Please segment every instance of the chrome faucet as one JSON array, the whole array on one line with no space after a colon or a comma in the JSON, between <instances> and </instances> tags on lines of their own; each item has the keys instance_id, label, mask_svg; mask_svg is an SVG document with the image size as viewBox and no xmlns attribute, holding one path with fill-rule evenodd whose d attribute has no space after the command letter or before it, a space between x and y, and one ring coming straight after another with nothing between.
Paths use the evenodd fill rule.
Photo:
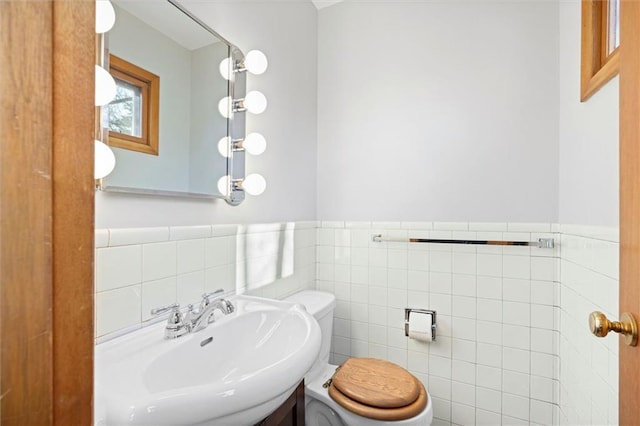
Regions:
<instances>
[{"instance_id":1,"label":"chrome faucet","mask_svg":"<svg viewBox=\"0 0 640 426\"><path fill-rule=\"evenodd\" d=\"M222 295L224 290L220 289L208 294L203 294L200 306L197 310L194 310L193 305L189 304L187 313L183 316L179 309L179 304L172 304L164 307L152 309L150 314L157 315L171 311L167 323L165 330L165 339L174 339L182 336L188 333L194 333L205 328L211 323L215 321L214 313L217 308L225 315L227 315L234 312L234 307L232 303L222 297L211 299L212 297Z\"/></svg>"},{"instance_id":2,"label":"chrome faucet","mask_svg":"<svg viewBox=\"0 0 640 426\"><path fill-rule=\"evenodd\" d=\"M221 297L215 298L211 301L211 297L222 294L224 291L221 289L209 294L204 294L200 306L197 311L194 311L192 305L189 306L189 310L187 314L187 318L191 325L191 332L196 332L205 328L215 320L214 312L217 308L225 315L229 314L234 312L234 307L231 302Z\"/></svg>"}]
</instances>

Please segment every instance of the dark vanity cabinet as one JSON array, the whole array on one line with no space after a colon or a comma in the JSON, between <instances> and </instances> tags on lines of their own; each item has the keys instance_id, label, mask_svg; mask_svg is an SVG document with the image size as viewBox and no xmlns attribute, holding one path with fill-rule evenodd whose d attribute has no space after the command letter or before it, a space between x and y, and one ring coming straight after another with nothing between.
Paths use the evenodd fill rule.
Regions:
<instances>
[{"instance_id":1,"label":"dark vanity cabinet","mask_svg":"<svg viewBox=\"0 0 640 426\"><path fill-rule=\"evenodd\" d=\"M254 426L305 426L305 405L304 382L303 380L283 404L270 415Z\"/></svg>"}]
</instances>

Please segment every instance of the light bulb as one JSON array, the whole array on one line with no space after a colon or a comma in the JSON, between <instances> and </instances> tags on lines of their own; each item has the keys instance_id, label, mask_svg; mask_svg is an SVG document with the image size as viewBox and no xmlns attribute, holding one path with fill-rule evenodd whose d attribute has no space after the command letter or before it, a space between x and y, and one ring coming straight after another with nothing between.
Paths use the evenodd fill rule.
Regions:
<instances>
[{"instance_id":1,"label":"light bulb","mask_svg":"<svg viewBox=\"0 0 640 426\"><path fill-rule=\"evenodd\" d=\"M242 183L242 187L248 194L253 195L260 195L265 191L266 187L266 180L261 175L257 174L251 174L246 176Z\"/></svg>"},{"instance_id":2,"label":"light bulb","mask_svg":"<svg viewBox=\"0 0 640 426\"><path fill-rule=\"evenodd\" d=\"M266 57L263 52L257 50L253 50L248 52L243 62L246 69L253 74L258 75L263 74L266 70L268 66L268 62Z\"/></svg>"},{"instance_id":3,"label":"light bulb","mask_svg":"<svg viewBox=\"0 0 640 426\"><path fill-rule=\"evenodd\" d=\"M231 68L231 62L230 58L227 57L220 62L219 69L220 73L225 80L230 80L231 73L233 72Z\"/></svg>"},{"instance_id":4,"label":"light bulb","mask_svg":"<svg viewBox=\"0 0 640 426\"><path fill-rule=\"evenodd\" d=\"M110 73L100 66L96 65L95 68L95 106L104 106L111 102L116 97L116 83Z\"/></svg>"},{"instance_id":5,"label":"light bulb","mask_svg":"<svg viewBox=\"0 0 640 426\"><path fill-rule=\"evenodd\" d=\"M95 8L96 20L95 27L96 33L101 34L107 32L114 26L116 18L114 8L109 0L97 0L96 3L96 10Z\"/></svg>"},{"instance_id":6,"label":"light bulb","mask_svg":"<svg viewBox=\"0 0 640 426\"><path fill-rule=\"evenodd\" d=\"M242 143L243 148L249 153L253 155L260 155L265 151L266 147L266 139L259 133L251 133L247 135Z\"/></svg>"},{"instance_id":7,"label":"light bulb","mask_svg":"<svg viewBox=\"0 0 640 426\"><path fill-rule=\"evenodd\" d=\"M106 176L112 172L115 166L116 161L115 156L113 152L110 147L105 144L101 141L95 140L95 148L94 171L94 175L95 179L100 179Z\"/></svg>"},{"instance_id":8,"label":"light bulb","mask_svg":"<svg viewBox=\"0 0 640 426\"><path fill-rule=\"evenodd\" d=\"M226 136L226 137L221 138L218 144L218 150L219 152L223 157L228 158L229 154L229 150L230 138Z\"/></svg>"},{"instance_id":9,"label":"light bulb","mask_svg":"<svg viewBox=\"0 0 640 426\"><path fill-rule=\"evenodd\" d=\"M267 104L267 100L265 96L261 92L257 91L251 91L247 93L243 102L244 107L250 112L254 114L259 114L265 111Z\"/></svg>"},{"instance_id":10,"label":"light bulb","mask_svg":"<svg viewBox=\"0 0 640 426\"><path fill-rule=\"evenodd\" d=\"M217 183L217 187L219 192L226 195L228 193L229 183L229 177L230 176L226 175L220 178Z\"/></svg>"},{"instance_id":11,"label":"light bulb","mask_svg":"<svg viewBox=\"0 0 640 426\"><path fill-rule=\"evenodd\" d=\"M221 115L225 118L229 118L230 114L231 106L231 98L227 96L228 97L225 97L220 100L218 105L218 109Z\"/></svg>"}]
</instances>

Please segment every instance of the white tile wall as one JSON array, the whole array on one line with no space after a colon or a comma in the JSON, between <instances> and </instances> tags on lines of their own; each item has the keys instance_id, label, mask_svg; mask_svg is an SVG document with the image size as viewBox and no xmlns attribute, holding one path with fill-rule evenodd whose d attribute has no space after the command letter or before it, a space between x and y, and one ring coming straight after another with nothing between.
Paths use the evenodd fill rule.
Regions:
<instances>
[{"instance_id":1,"label":"white tile wall","mask_svg":"<svg viewBox=\"0 0 640 426\"><path fill-rule=\"evenodd\" d=\"M570 226L562 226L561 255L561 293L562 305L560 323L560 423L564 425L586 424L593 425L618 425L618 339L610 336L604 339L596 339L588 331L587 322L589 313L598 310L603 312L610 318L618 318L618 260L619 238L617 229Z\"/></svg>"},{"instance_id":2,"label":"white tile wall","mask_svg":"<svg viewBox=\"0 0 640 426\"><path fill-rule=\"evenodd\" d=\"M559 419L558 392L560 295L559 286L559 250L522 247L437 245L394 242L374 243L370 237L376 233L391 237L516 240L534 241L540 238L558 238L550 224L410 223L383 223L323 222L318 230L317 288L335 293L339 304L335 313L332 361L338 364L350 356L373 356L388 359L407 368L425 383L433 399L435 424L557 424ZM438 313L438 339L428 345L405 338L402 327L405 307L436 309Z\"/></svg>"},{"instance_id":3,"label":"white tile wall","mask_svg":"<svg viewBox=\"0 0 640 426\"><path fill-rule=\"evenodd\" d=\"M98 342L153 322L149 309L174 302L197 303L202 292L223 288L227 294L246 293L278 298L311 286L335 293L338 303L335 311L332 361L338 363L350 356L371 356L390 360L409 369L427 385L434 403L434 425L486 425L617 424L618 368L616 339L596 339L587 332L587 313L597 309L616 319L618 311L618 234L614 229L545 224L402 222L307 222L242 226L238 225L96 230L96 334ZM469 246L371 242L373 233L393 237L532 240L555 237L557 248L552 250L525 247ZM404 307L434 308L438 313L438 339L430 345L407 339L403 332Z\"/></svg>"},{"instance_id":4,"label":"white tile wall","mask_svg":"<svg viewBox=\"0 0 640 426\"><path fill-rule=\"evenodd\" d=\"M178 302L184 307L189 303L198 304L203 293L223 288L226 294L243 293L279 298L300 290L314 287L316 255L316 222L292 223L242 226L235 225L96 230L96 338L101 341L142 326L156 320L149 315L152 308Z\"/></svg>"}]
</instances>

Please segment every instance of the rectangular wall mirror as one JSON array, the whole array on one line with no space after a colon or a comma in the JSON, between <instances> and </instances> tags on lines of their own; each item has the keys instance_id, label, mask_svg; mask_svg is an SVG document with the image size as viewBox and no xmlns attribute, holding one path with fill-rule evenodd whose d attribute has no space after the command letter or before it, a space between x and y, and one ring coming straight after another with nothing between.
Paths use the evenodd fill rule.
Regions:
<instances>
[{"instance_id":1,"label":"rectangular wall mirror","mask_svg":"<svg viewBox=\"0 0 640 426\"><path fill-rule=\"evenodd\" d=\"M228 158L219 152L218 143L222 138L244 134L243 119L233 125L218 112L218 101L227 96L234 96L234 90L244 87L244 81L226 80L219 71L220 62L240 51L173 1L152 1L113 0L117 22L105 38L104 60L117 85L116 99L102 109L102 140L112 148L116 157L116 166L112 173L99 182L99 188L104 191L212 198L228 198L229 194L221 193L216 185L220 178L231 173L232 168L239 168L238 159Z\"/></svg>"}]
</instances>

